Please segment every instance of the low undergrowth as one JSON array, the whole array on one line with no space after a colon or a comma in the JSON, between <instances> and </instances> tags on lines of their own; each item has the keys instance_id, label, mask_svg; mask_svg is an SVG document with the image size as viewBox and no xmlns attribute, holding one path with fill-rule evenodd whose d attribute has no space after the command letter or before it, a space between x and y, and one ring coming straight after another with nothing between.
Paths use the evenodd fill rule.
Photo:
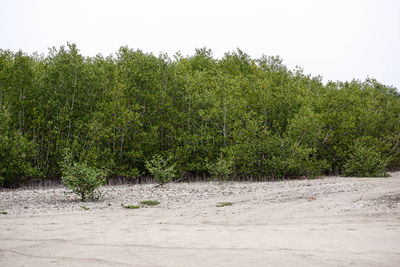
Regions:
<instances>
[{"instance_id":1,"label":"low undergrowth","mask_svg":"<svg viewBox=\"0 0 400 267\"><path fill-rule=\"evenodd\" d=\"M231 202L222 202L218 204L215 206L218 207L232 206L234 204Z\"/></svg>"},{"instance_id":2,"label":"low undergrowth","mask_svg":"<svg viewBox=\"0 0 400 267\"><path fill-rule=\"evenodd\" d=\"M143 200L145 201L141 201L140 204L151 206L154 206L160 204L160 202L155 200Z\"/></svg>"},{"instance_id":3,"label":"low undergrowth","mask_svg":"<svg viewBox=\"0 0 400 267\"><path fill-rule=\"evenodd\" d=\"M141 206L131 205L127 205L123 207L126 209L139 209L140 207Z\"/></svg>"}]
</instances>

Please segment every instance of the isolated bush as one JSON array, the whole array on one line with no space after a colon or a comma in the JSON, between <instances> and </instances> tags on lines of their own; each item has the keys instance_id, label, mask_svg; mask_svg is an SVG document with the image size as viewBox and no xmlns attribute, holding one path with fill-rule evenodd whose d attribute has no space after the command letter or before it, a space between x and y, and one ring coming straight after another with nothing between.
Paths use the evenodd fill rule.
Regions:
<instances>
[{"instance_id":1,"label":"isolated bush","mask_svg":"<svg viewBox=\"0 0 400 267\"><path fill-rule=\"evenodd\" d=\"M145 166L154 177L157 182L161 185L162 185L168 182L173 179L176 175L175 164L170 164L169 161L171 160L170 158L166 159L159 155L155 155L152 159L146 162Z\"/></svg>"},{"instance_id":2,"label":"isolated bush","mask_svg":"<svg viewBox=\"0 0 400 267\"><path fill-rule=\"evenodd\" d=\"M74 193L80 197L82 201L89 199L97 199L101 197L102 193L98 188L105 184L106 180L106 174L103 170L88 166L85 162L81 163L73 162L72 155L68 152L66 152L62 164L62 181L64 185Z\"/></svg>"},{"instance_id":3,"label":"isolated bush","mask_svg":"<svg viewBox=\"0 0 400 267\"><path fill-rule=\"evenodd\" d=\"M376 143L375 145L365 139L359 139L354 143L352 151L348 160L344 166L343 173L345 176L368 177L383 177L388 175L385 171L387 167L390 160L381 153L378 145Z\"/></svg>"}]
</instances>

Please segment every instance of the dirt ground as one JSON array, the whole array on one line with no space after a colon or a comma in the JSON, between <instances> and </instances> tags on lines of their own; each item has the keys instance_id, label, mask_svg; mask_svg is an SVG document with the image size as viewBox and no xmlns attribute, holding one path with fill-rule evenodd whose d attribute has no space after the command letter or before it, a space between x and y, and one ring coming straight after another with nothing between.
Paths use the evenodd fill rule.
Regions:
<instances>
[{"instance_id":1,"label":"dirt ground","mask_svg":"<svg viewBox=\"0 0 400 267\"><path fill-rule=\"evenodd\" d=\"M104 197L101 201L81 203L73 197L63 194L63 188L51 188L8 190L0 191L0 212L7 212L0 215L0 266L307 266L400 266L400 171L387 178L352 178L328 177L321 179L255 183L251 182L227 183L214 182L170 184L162 188L151 185L109 186L104 188ZM161 204L148 208L139 201L148 199L159 200ZM232 202L232 206L216 207L220 202ZM139 205L140 209L125 209L124 205Z\"/></svg>"}]
</instances>

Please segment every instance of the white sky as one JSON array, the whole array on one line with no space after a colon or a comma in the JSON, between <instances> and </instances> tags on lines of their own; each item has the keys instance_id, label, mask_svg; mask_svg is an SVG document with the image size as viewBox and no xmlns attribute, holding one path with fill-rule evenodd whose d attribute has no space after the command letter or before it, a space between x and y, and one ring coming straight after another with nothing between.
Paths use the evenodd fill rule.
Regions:
<instances>
[{"instance_id":1,"label":"white sky","mask_svg":"<svg viewBox=\"0 0 400 267\"><path fill-rule=\"evenodd\" d=\"M354 78L363 80L368 76L376 79L382 83L400 88L400 1L394 0L293 0L259 1L211 0L192 1L142 0L138 1L118 0L69 0L65 1L49 0L0 0L0 48L16 51L47 53L49 47L64 45L68 42L75 43L84 55L91 56L100 53L107 55L114 53L123 45L153 53L166 52L171 56L178 51L185 55L193 55L195 48L206 47L212 49L215 57L220 58L225 53L239 48L257 59L263 54L280 56L290 69L298 65L307 73L323 76L324 80L350 80Z\"/></svg>"}]
</instances>

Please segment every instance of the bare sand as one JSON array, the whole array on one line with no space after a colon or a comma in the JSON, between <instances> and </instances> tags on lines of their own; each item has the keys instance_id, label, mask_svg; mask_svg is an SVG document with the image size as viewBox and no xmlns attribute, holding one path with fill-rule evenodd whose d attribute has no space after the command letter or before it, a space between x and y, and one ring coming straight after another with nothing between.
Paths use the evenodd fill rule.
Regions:
<instances>
[{"instance_id":1,"label":"bare sand","mask_svg":"<svg viewBox=\"0 0 400 267\"><path fill-rule=\"evenodd\" d=\"M0 191L0 210L8 213L0 215L0 266L400 266L400 171L387 178L352 178L330 177L312 180L297 180L273 182L228 182L180 183L157 187L153 185L111 186L104 187L104 197L101 201L80 203L75 197L62 194L63 188L22 189ZM141 200L160 200L160 205L150 207L139 204ZM124 205L140 205L141 209L124 209ZM216 207L219 202L232 202L232 206ZM82 205L89 209L84 211Z\"/></svg>"}]
</instances>

